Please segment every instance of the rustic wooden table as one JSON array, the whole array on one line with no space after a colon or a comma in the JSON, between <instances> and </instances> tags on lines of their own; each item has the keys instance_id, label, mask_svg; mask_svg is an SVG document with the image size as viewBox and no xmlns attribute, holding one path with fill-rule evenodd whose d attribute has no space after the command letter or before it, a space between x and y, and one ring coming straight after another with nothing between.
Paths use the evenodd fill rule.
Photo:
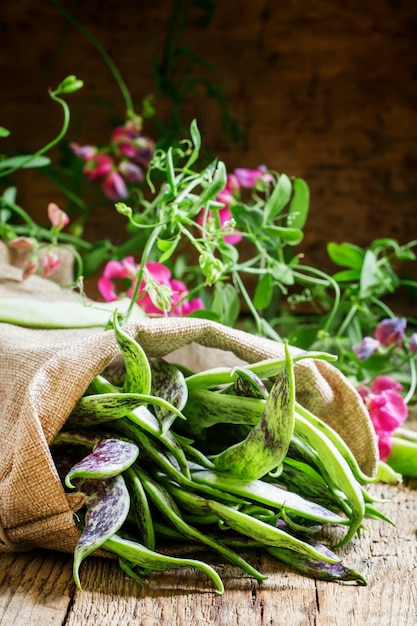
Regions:
<instances>
[{"instance_id":1,"label":"rustic wooden table","mask_svg":"<svg viewBox=\"0 0 417 626\"><path fill-rule=\"evenodd\" d=\"M120 571L116 562L100 558L89 557L82 566L81 577L84 589L81 593L75 589L72 577L72 564L70 555L41 551L0 555L0 626L154 626L261 626L265 625L278 626L417 626L417 480L411 480L400 486L377 485L371 488L372 492L391 501L383 505L383 511L396 522L395 528L381 521L368 520L369 531L340 551L346 564L365 575L368 581L367 587L318 581L301 576L265 555L253 553L250 557L260 570L270 577L261 584L231 566L223 563L217 567L225 583L225 593L221 597L214 593L210 582L202 574L189 570L150 575L147 586L141 586Z\"/></svg>"}]
</instances>

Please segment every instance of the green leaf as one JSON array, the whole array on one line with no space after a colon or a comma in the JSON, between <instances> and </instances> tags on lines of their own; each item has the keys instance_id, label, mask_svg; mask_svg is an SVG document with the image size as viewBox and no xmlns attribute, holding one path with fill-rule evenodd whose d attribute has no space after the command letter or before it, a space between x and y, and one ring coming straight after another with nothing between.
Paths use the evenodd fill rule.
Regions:
<instances>
[{"instance_id":1,"label":"green leaf","mask_svg":"<svg viewBox=\"0 0 417 626\"><path fill-rule=\"evenodd\" d=\"M266 273L261 276L257 283L253 300L254 307L259 310L262 310L268 307L272 297L274 284L272 277L269 273Z\"/></svg>"},{"instance_id":2,"label":"green leaf","mask_svg":"<svg viewBox=\"0 0 417 626\"><path fill-rule=\"evenodd\" d=\"M360 284L360 294L362 298L365 298L371 296L374 288L379 286L383 277L382 277L378 266L378 262L376 256L371 250L367 250L364 260L361 273Z\"/></svg>"},{"instance_id":3,"label":"green leaf","mask_svg":"<svg viewBox=\"0 0 417 626\"><path fill-rule=\"evenodd\" d=\"M266 221L270 222L279 214L288 203L291 197L292 191L292 185L289 177L285 174L281 174L271 195L265 204L264 209L264 216Z\"/></svg>"},{"instance_id":4,"label":"green leaf","mask_svg":"<svg viewBox=\"0 0 417 626\"><path fill-rule=\"evenodd\" d=\"M347 282L359 282L361 273L357 270L346 270L339 272L338 272L331 277L338 283Z\"/></svg>"},{"instance_id":5,"label":"green leaf","mask_svg":"<svg viewBox=\"0 0 417 626\"><path fill-rule=\"evenodd\" d=\"M310 194L308 185L302 178L296 178L293 184L293 188L294 192L290 204L287 220L288 227L302 229L304 226L308 215Z\"/></svg>"},{"instance_id":6,"label":"green leaf","mask_svg":"<svg viewBox=\"0 0 417 626\"><path fill-rule=\"evenodd\" d=\"M302 230L297 228L283 227L272 225L265 228L264 232L274 239L281 239L285 243L289 245L298 245L302 240L304 236ZM277 241L271 241L275 248L277 247Z\"/></svg>"},{"instance_id":7,"label":"green leaf","mask_svg":"<svg viewBox=\"0 0 417 626\"><path fill-rule=\"evenodd\" d=\"M4 190L4 191L2 195L2 200L7 204L14 204L16 200L16 197L17 189L15 186L11 186Z\"/></svg>"},{"instance_id":8,"label":"green leaf","mask_svg":"<svg viewBox=\"0 0 417 626\"><path fill-rule=\"evenodd\" d=\"M3 138L8 137L10 135L10 131L4 127L0 127L0 137Z\"/></svg>"},{"instance_id":9,"label":"green leaf","mask_svg":"<svg viewBox=\"0 0 417 626\"><path fill-rule=\"evenodd\" d=\"M164 253L160 256L159 261L161 263L165 263L172 255L175 251L179 242L180 242L180 237L175 237L177 238L166 240L158 239L157 244L158 249Z\"/></svg>"},{"instance_id":10,"label":"green leaf","mask_svg":"<svg viewBox=\"0 0 417 626\"><path fill-rule=\"evenodd\" d=\"M44 156L37 156L28 154L30 155L24 155L12 157L5 159L0 161L0 169L17 168L33 168L44 167L50 164L51 162L49 158Z\"/></svg>"},{"instance_id":11,"label":"green leaf","mask_svg":"<svg viewBox=\"0 0 417 626\"><path fill-rule=\"evenodd\" d=\"M231 213L236 222L237 228L245 232L251 232L256 234L262 227L264 216L262 211L256 207L250 207L243 204L235 203L230 206Z\"/></svg>"},{"instance_id":12,"label":"green leaf","mask_svg":"<svg viewBox=\"0 0 417 626\"><path fill-rule=\"evenodd\" d=\"M219 283L221 282L215 284L214 288L214 292L212 305L212 309L222 323L229 326L233 326L239 315L240 311L240 307L239 298L236 289L231 284Z\"/></svg>"},{"instance_id":13,"label":"green leaf","mask_svg":"<svg viewBox=\"0 0 417 626\"><path fill-rule=\"evenodd\" d=\"M330 241L327 246L327 251L330 258L336 264L354 269L361 270L365 256L364 250L354 244L348 243L344 243L338 244Z\"/></svg>"},{"instance_id":14,"label":"green leaf","mask_svg":"<svg viewBox=\"0 0 417 626\"><path fill-rule=\"evenodd\" d=\"M191 142L192 140L193 148L191 154L184 168L186 171L198 158L201 145L201 137L196 120L194 119L191 123L190 128Z\"/></svg>"},{"instance_id":15,"label":"green leaf","mask_svg":"<svg viewBox=\"0 0 417 626\"><path fill-rule=\"evenodd\" d=\"M223 241L223 242L219 243L219 250L221 257L222 262L232 269L238 263L239 259L239 252L236 246Z\"/></svg>"},{"instance_id":16,"label":"green leaf","mask_svg":"<svg viewBox=\"0 0 417 626\"><path fill-rule=\"evenodd\" d=\"M294 276L293 270L287 264L276 261L273 265L271 265L270 271L274 279L279 282L286 285L293 285L295 281Z\"/></svg>"}]
</instances>

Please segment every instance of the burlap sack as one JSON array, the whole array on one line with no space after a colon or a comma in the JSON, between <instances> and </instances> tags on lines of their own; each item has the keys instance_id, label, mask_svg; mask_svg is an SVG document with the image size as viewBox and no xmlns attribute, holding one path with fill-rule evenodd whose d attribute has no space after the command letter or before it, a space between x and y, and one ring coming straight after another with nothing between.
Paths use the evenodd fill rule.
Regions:
<instances>
[{"instance_id":1,"label":"burlap sack","mask_svg":"<svg viewBox=\"0 0 417 626\"><path fill-rule=\"evenodd\" d=\"M14 551L29 549L34 546L72 552L79 536L73 521L73 514L83 503L78 495L64 493L48 447L92 379L106 367L119 352L113 331L105 331L100 328L39 330L3 323L0 327L0 549ZM238 358L249 363L283 354L282 344L201 319L169 318L165 319L147 319L129 325L125 330L137 339L150 356L169 356L171 360L181 360L191 366L217 367L221 362L233 364ZM359 395L335 367L326 362L307 359L295 365L297 399L305 406L332 425L349 444L365 472L372 475L376 469L377 450L373 429ZM44 300L77 299L73 294L48 281L33 276L22 282L7 278L0 282L0 307L7 307L8 297L39 298ZM216 348L214 356L207 348Z\"/></svg>"}]
</instances>

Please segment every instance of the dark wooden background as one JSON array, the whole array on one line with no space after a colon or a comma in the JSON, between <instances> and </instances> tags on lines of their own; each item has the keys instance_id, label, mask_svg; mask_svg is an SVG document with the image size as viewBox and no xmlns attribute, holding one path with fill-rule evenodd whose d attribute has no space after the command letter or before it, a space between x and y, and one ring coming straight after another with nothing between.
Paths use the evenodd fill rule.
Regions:
<instances>
[{"instance_id":1,"label":"dark wooden background","mask_svg":"<svg viewBox=\"0 0 417 626\"><path fill-rule=\"evenodd\" d=\"M224 129L220 106L201 89L187 95L181 112L185 123L197 117L205 147L226 161L227 167L255 167L262 163L273 169L305 178L311 188L311 207L301 251L306 254L306 261L327 270L326 241L350 241L362 246L379 237L393 237L404 243L416 237L417 157L417 67L416 44L417 8L416 0L310 0L250 0L212 1L213 12L207 27L200 24L205 12L190 3L182 43L214 67L199 74L222 88L231 111L244 136L235 142ZM47 142L60 127L61 112L49 99L46 91L71 73L85 80L85 89L68 97L73 117L67 138L75 142L104 144L110 134L111 121L124 116L124 103L110 73L89 41L63 18L50 1L16 0L4 4L0 14L0 73L1 79L0 124L11 130L11 138L1 140L4 151L14 148L33 150ZM154 92L158 116L165 121L170 115L170 101L164 96L158 97L152 66L163 62L174 0L90 0L86 2L62 1L97 38L113 58L138 105L144 96ZM48 201L60 201L58 192L38 171L20 176L18 202L35 217L44 215ZM91 236L101 238L120 229L107 206L94 222ZM181 59L168 73L168 77L181 70ZM150 120L144 127L151 136L156 131Z\"/></svg>"}]
</instances>

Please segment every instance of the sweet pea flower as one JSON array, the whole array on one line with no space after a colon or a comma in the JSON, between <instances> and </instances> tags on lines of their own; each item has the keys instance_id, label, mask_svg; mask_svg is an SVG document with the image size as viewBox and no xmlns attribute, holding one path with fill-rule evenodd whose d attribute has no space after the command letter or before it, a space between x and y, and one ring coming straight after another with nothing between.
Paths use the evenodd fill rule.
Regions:
<instances>
[{"instance_id":1,"label":"sweet pea flower","mask_svg":"<svg viewBox=\"0 0 417 626\"><path fill-rule=\"evenodd\" d=\"M140 182L144 180L144 174L142 169L136 164L126 160L119 162L118 169L119 172L127 182Z\"/></svg>"},{"instance_id":2,"label":"sweet pea flower","mask_svg":"<svg viewBox=\"0 0 417 626\"><path fill-rule=\"evenodd\" d=\"M135 119L127 120L125 126L120 126L114 129L111 140L116 149L121 155L129 158L144 166L148 165L153 156L155 146L154 141L150 138L142 135L142 125L140 121Z\"/></svg>"},{"instance_id":3,"label":"sweet pea flower","mask_svg":"<svg viewBox=\"0 0 417 626\"><path fill-rule=\"evenodd\" d=\"M403 387L400 383L391 377L382 375L376 378L369 387L361 386L358 390L367 408L377 436L379 452L381 460L386 461L392 448L391 437L394 431L403 424L408 415L408 407L400 393Z\"/></svg>"},{"instance_id":4,"label":"sweet pea flower","mask_svg":"<svg viewBox=\"0 0 417 626\"><path fill-rule=\"evenodd\" d=\"M71 151L78 157L86 161L92 160L95 156L97 152L97 148L92 145L86 145L80 146L78 143L72 142L70 146Z\"/></svg>"},{"instance_id":5,"label":"sweet pea flower","mask_svg":"<svg viewBox=\"0 0 417 626\"><path fill-rule=\"evenodd\" d=\"M410 337L409 342L409 350L412 352L417 352L417 333L413 333Z\"/></svg>"},{"instance_id":6,"label":"sweet pea flower","mask_svg":"<svg viewBox=\"0 0 417 626\"><path fill-rule=\"evenodd\" d=\"M105 195L110 199L116 201L125 199L128 197L129 193L127 188L125 182L120 174L115 170L111 170L103 180L101 184L102 189Z\"/></svg>"},{"instance_id":7,"label":"sweet pea flower","mask_svg":"<svg viewBox=\"0 0 417 626\"><path fill-rule=\"evenodd\" d=\"M380 344L378 340L372 337L365 336L358 345L351 348L356 355L359 361L363 361L370 357L378 348Z\"/></svg>"},{"instance_id":8,"label":"sweet pea flower","mask_svg":"<svg viewBox=\"0 0 417 626\"><path fill-rule=\"evenodd\" d=\"M198 298L188 301L186 297L188 293L188 289L184 283L171 277L171 271L164 265L155 261L148 261L145 266L147 276L141 281L138 292L138 303L147 314L160 314L166 312L173 316L187 315L204 307L202 300ZM137 273L140 266L136 265L132 256L119 261L111 261L106 264L102 277L98 280L98 289L104 300L109 301L117 300L119 296L116 290L115 280L124 280L128 282L126 294L130 298L133 293ZM160 306L167 294L169 307L165 310Z\"/></svg>"},{"instance_id":9,"label":"sweet pea flower","mask_svg":"<svg viewBox=\"0 0 417 626\"><path fill-rule=\"evenodd\" d=\"M133 256L130 256L120 261L109 261L104 268L103 275L99 278L97 286L100 293L105 301L109 302L117 300L120 297L116 291L115 280L124 280L128 282L128 287L126 293L128 297L133 293L134 281L136 277L137 269Z\"/></svg>"},{"instance_id":10,"label":"sweet pea flower","mask_svg":"<svg viewBox=\"0 0 417 626\"><path fill-rule=\"evenodd\" d=\"M48 219L49 219L53 227L60 230L66 226L70 221L69 216L62 210L59 207L56 203L52 202L48 204L47 212L48 214Z\"/></svg>"},{"instance_id":11,"label":"sweet pea flower","mask_svg":"<svg viewBox=\"0 0 417 626\"><path fill-rule=\"evenodd\" d=\"M265 166L260 166L255 169L239 168L235 168L234 173L240 186L244 188L251 188L255 187L257 180L261 178L268 182L271 182L272 178L268 173Z\"/></svg>"},{"instance_id":12,"label":"sweet pea flower","mask_svg":"<svg viewBox=\"0 0 417 626\"><path fill-rule=\"evenodd\" d=\"M92 181L105 177L110 174L114 167L113 159L108 155L104 153L96 153L93 159L86 161L83 171L87 178Z\"/></svg>"},{"instance_id":13,"label":"sweet pea flower","mask_svg":"<svg viewBox=\"0 0 417 626\"><path fill-rule=\"evenodd\" d=\"M377 394L387 390L392 390L399 393L403 390L403 385L396 380L392 377L387 375L380 375L374 379L370 386L372 393Z\"/></svg>"},{"instance_id":14,"label":"sweet pea flower","mask_svg":"<svg viewBox=\"0 0 417 626\"><path fill-rule=\"evenodd\" d=\"M404 336L407 323L406 318L385 318L377 326L374 333L375 338L384 346L387 346L401 342Z\"/></svg>"},{"instance_id":15,"label":"sweet pea flower","mask_svg":"<svg viewBox=\"0 0 417 626\"><path fill-rule=\"evenodd\" d=\"M170 297L170 306L166 312L171 315L175 316L186 315L198 309L204 308L202 300L198 298L188 302L186 298L188 290L185 284L181 281L171 278L171 271L164 265L155 261L148 261L145 267L151 278L157 285L168 288ZM158 288L148 290L138 302L142 309L149 314L160 314L164 312L158 297ZM147 287L145 279L140 285L138 294L143 294Z\"/></svg>"},{"instance_id":16,"label":"sweet pea flower","mask_svg":"<svg viewBox=\"0 0 417 626\"><path fill-rule=\"evenodd\" d=\"M41 259L40 264L42 278L47 278L61 265L61 261L57 255L57 254L52 251L48 251Z\"/></svg>"}]
</instances>

